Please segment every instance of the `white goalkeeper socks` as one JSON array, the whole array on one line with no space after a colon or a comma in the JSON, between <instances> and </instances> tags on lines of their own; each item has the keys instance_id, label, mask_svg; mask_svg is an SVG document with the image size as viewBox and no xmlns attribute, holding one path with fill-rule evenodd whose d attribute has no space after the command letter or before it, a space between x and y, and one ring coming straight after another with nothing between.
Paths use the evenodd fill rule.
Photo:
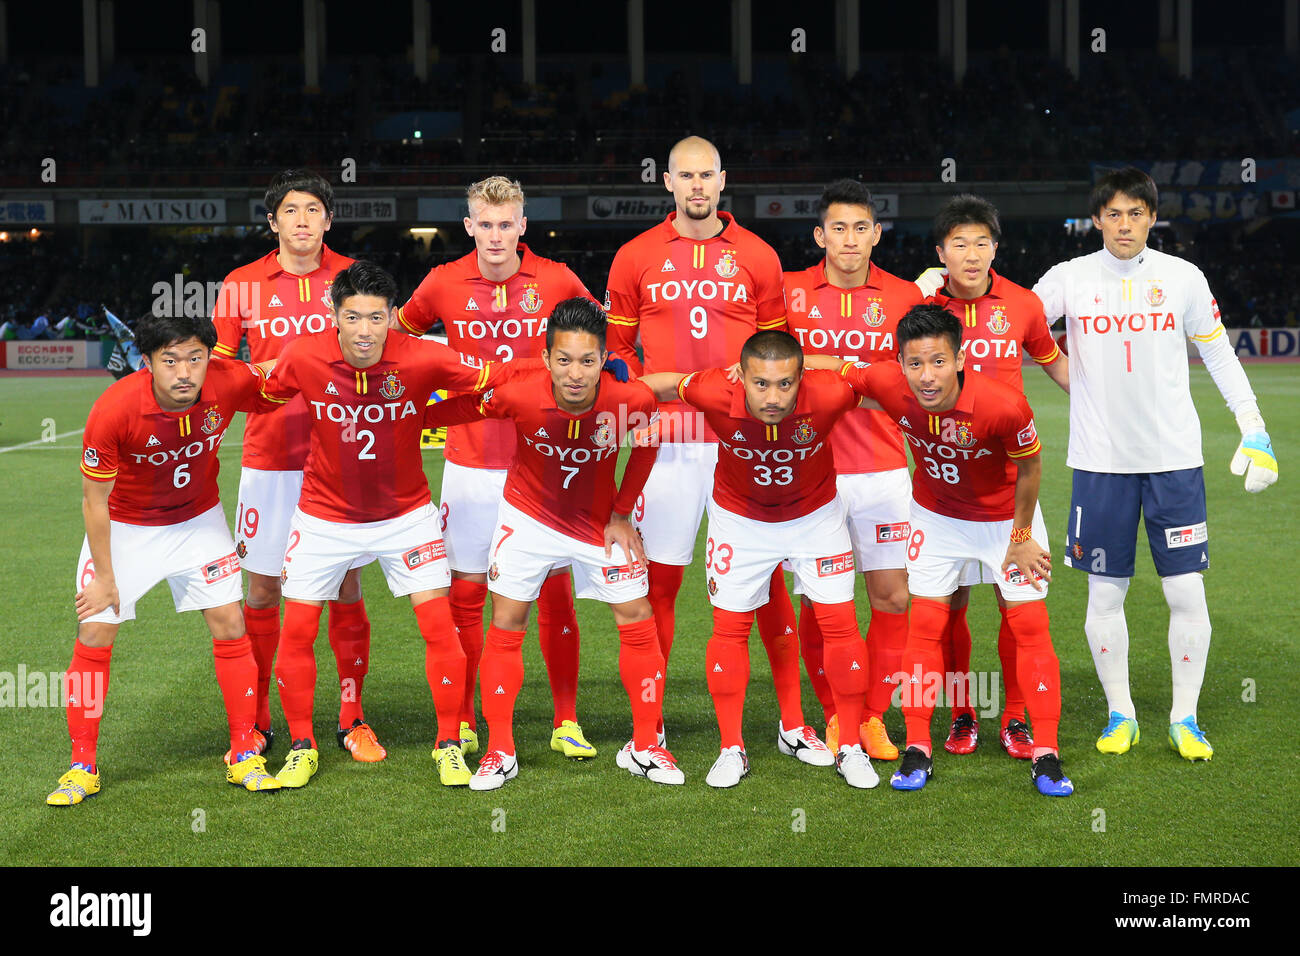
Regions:
<instances>
[{"instance_id":1,"label":"white goalkeeper socks","mask_svg":"<svg viewBox=\"0 0 1300 956\"><path fill-rule=\"evenodd\" d=\"M1129 684L1128 661L1129 636L1123 606L1130 579L1090 574L1088 578L1089 592L1085 630L1097 673L1107 700L1108 710L1132 718L1136 717Z\"/></svg>"},{"instance_id":2,"label":"white goalkeeper socks","mask_svg":"<svg viewBox=\"0 0 1300 956\"><path fill-rule=\"evenodd\" d=\"M1170 723L1195 715L1205 672L1211 636L1211 628L1202 575L1197 572L1162 578L1163 591L1170 609L1168 639L1172 673L1172 701Z\"/></svg>"}]
</instances>

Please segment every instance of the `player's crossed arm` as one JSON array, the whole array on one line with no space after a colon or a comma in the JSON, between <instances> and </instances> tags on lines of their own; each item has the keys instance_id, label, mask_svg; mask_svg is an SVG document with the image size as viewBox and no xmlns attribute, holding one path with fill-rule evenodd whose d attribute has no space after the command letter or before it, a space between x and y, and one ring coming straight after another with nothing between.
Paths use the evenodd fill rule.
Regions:
<instances>
[{"instance_id":1,"label":"player's crossed arm","mask_svg":"<svg viewBox=\"0 0 1300 956\"><path fill-rule=\"evenodd\" d=\"M679 397L678 390L680 383L688 376L678 372L661 372L642 376L637 380L649 388L654 394L657 401L664 402L676 401Z\"/></svg>"}]
</instances>

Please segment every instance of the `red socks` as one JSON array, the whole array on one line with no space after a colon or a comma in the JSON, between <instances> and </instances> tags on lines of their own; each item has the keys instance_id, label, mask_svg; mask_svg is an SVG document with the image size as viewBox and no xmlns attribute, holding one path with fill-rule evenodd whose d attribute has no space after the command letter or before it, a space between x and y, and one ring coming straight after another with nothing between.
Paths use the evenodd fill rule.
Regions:
<instances>
[{"instance_id":1,"label":"red socks","mask_svg":"<svg viewBox=\"0 0 1300 956\"><path fill-rule=\"evenodd\" d=\"M340 704L339 727L345 730L350 729L357 720L365 721L361 702L364 679L367 673L370 647L370 623L363 599L351 604L344 604L333 600L329 604L328 638L335 657L340 686Z\"/></svg>"},{"instance_id":2,"label":"red socks","mask_svg":"<svg viewBox=\"0 0 1300 956\"><path fill-rule=\"evenodd\" d=\"M779 564L772 574L768 603L758 609L755 614L759 635L765 647L772 671L774 685L783 726L787 729L803 726L804 722L801 700L799 649L796 620L782 568Z\"/></svg>"},{"instance_id":3,"label":"red socks","mask_svg":"<svg viewBox=\"0 0 1300 956\"><path fill-rule=\"evenodd\" d=\"M664 678L663 658L659 647L657 626L652 618L644 621L619 626L620 645L619 672L630 702L633 722L633 746L640 752L657 743L657 728L661 718Z\"/></svg>"},{"instance_id":4,"label":"red socks","mask_svg":"<svg viewBox=\"0 0 1300 956\"><path fill-rule=\"evenodd\" d=\"M713 633L706 650L706 666L708 687L714 703L723 749L733 746L744 747L741 729L745 694L750 674L748 639L752 624L753 614L727 611L714 607L713 612Z\"/></svg>"},{"instance_id":5,"label":"red socks","mask_svg":"<svg viewBox=\"0 0 1300 956\"><path fill-rule=\"evenodd\" d=\"M841 746L860 743L859 730L868 685L869 657L866 646L858 630L853 601L834 604L813 604L824 639L824 668L831 687L839 720Z\"/></svg>"},{"instance_id":6,"label":"red socks","mask_svg":"<svg viewBox=\"0 0 1300 956\"><path fill-rule=\"evenodd\" d=\"M240 755L255 749L251 732L257 709L257 698L254 688L258 680L258 665L253 655L250 638L246 635L236 640L213 640L213 648L215 671L225 705L230 734L231 762L238 762Z\"/></svg>"},{"instance_id":7,"label":"red socks","mask_svg":"<svg viewBox=\"0 0 1300 956\"><path fill-rule=\"evenodd\" d=\"M449 596L453 622L459 633L459 640L466 659L465 691L463 697L460 720L468 723L471 728L477 727L474 703L474 695L477 682L479 663L482 656L484 643L484 629L483 612L488 591L486 583L471 581L453 576Z\"/></svg>"},{"instance_id":8,"label":"red socks","mask_svg":"<svg viewBox=\"0 0 1300 956\"><path fill-rule=\"evenodd\" d=\"M414 607L418 628L426 643L425 667L427 680L431 691L437 720L437 741L440 746L443 740L459 741L459 727L462 703L464 698L465 658L451 614L448 597L436 597Z\"/></svg>"},{"instance_id":9,"label":"red socks","mask_svg":"<svg viewBox=\"0 0 1300 956\"><path fill-rule=\"evenodd\" d=\"M904 613L888 613L873 608L866 638L869 660L868 680L866 704L862 714L864 720L872 718L882 718L890 705L897 675L902 669L902 656L908 633L908 615Z\"/></svg>"},{"instance_id":10,"label":"red socks","mask_svg":"<svg viewBox=\"0 0 1300 956\"><path fill-rule=\"evenodd\" d=\"M931 745L930 726L935 703L944 686L944 663L941 645L948 623L950 609L948 605L929 598L912 597L908 633L901 660L901 670L906 674L903 685L902 708L906 725L908 746L916 745L929 752Z\"/></svg>"},{"instance_id":11,"label":"red socks","mask_svg":"<svg viewBox=\"0 0 1300 956\"><path fill-rule=\"evenodd\" d=\"M827 724L835 714L835 705L829 682L825 674L823 654L823 637L812 603L805 599L800 613L799 626L800 647L805 666L816 695L823 709L824 719Z\"/></svg>"},{"instance_id":12,"label":"red socks","mask_svg":"<svg viewBox=\"0 0 1300 956\"><path fill-rule=\"evenodd\" d=\"M1061 708L1059 661L1051 642L1048 612L1043 602L1038 600L1006 608L1006 621L1015 639L1016 672L1019 685L1023 692L1032 725L1036 752L1040 748L1058 749L1058 731Z\"/></svg>"},{"instance_id":13,"label":"red socks","mask_svg":"<svg viewBox=\"0 0 1300 956\"><path fill-rule=\"evenodd\" d=\"M1004 729L1012 719L1025 720L1025 699L1017 678L1016 642L1007 620L1007 608L1000 608L1001 622L998 638L998 650L1005 686L1005 703L1001 719L1001 725Z\"/></svg>"},{"instance_id":14,"label":"red socks","mask_svg":"<svg viewBox=\"0 0 1300 956\"><path fill-rule=\"evenodd\" d=\"M685 568L681 566L664 564L648 561L649 592L648 597L652 607L656 624L661 652L666 664L670 658L675 626L675 601L682 584Z\"/></svg>"},{"instance_id":15,"label":"red socks","mask_svg":"<svg viewBox=\"0 0 1300 956\"><path fill-rule=\"evenodd\" d=\"M77 640L74 644L74 652L65 678L66 717L72 745L70 763L80 763L92 773L96 772L96 747L107 688L113 647L88 647Z\"/></svg>"},{"instance_id":16,"label":"red socks","mask_svg":"<svg viewBox=\"0 0 1300 956\"><path fill-rule=\"evenodd\" d=\"M314 652L314 642L317 636L322 608L287 599L275 669L281 702L289 729L291 743L304 739L308 740L310 747L316 748L312 719L317 670Z\"/></svg>"},{"instance_id":17,"label":"red socks","mask_svg":"<svg viewBox=\"0 0 1300 956\"><path fill-rule=\"evenodd\" d=\"M244 614L246 631L251 643L251 648L258 670L256 690L256 726L263 729L269 728L271 719L269 695L269 687L273 669L273 664L280 636L280 607L255 608L244 605Z\"/></svg>"},{"instance_id":18,"label":"red socks","mask_svg":"<svg viewBox=\"0 0 1300 956\"><path fill-rule=\"evenodd\" d=\"M481 662L481 690L483 713L488 725L490 748L512 755L516 752L513 734L513 714L516 699L523 683L524 673L522 650L524 631L506 631L493 625L488 630L485 649Z\"/></svg>"},{"instance_id":19,"label":"red socks","mask_svg":"<svg viewBox=\"0 0 1300 956\"><path fill-rule=\"evenodd\" d=\"M580 644L571 579L567 571L563 574L548 577L542 585L537 602L540 647L547 670L554 706L554 727L558 727L566 720L577 721L576 704Z\"/></svg>"},{"instance_id":20,"label":"red socks","mask_svg":"<svg viewBox=\"0 0 1300 956\"><path fill-rule=\"evenodd\" d=\"M971 694L970 667L972 640L966 617L966 606L951 609L943 641L943 665L946 681L951 681L951 685L946 688L952 702L952 714L954 718L963 713L976 717Z\"/></svg>"}]
</instances>

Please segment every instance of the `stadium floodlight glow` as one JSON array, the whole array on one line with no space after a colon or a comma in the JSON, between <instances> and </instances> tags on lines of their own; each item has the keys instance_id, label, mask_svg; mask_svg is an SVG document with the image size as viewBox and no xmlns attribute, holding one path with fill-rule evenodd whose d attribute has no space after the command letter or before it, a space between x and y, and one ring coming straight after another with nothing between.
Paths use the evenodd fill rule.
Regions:
<instances>
[{"instance_id":1,"label":"stadium floodlight glow","mask_svg":"<svg viewBox=\"0 0 1300 956\"><path fill-rule=\"evenodd\" d=\"M29 236L32 238L39 238L41 232L36 228L34 227L29 230Z\"/></svg>"},{"instance_id":2,"label":"stadium floodlight glow","mask_svg":"<svg viewBox=\"0 0 1300 956\"><path fill-rule=\"evenodd\" d=\"M422 138L422 131L418 129L413 131L413 136L416 140Z\"/></svg>"},{"instance_id":3,"label":"stadium floodlight glow","mask_svg":"<svg viewBox=\"0 0 1300 956\"><path fill-rule=\"evenodd\" d=\"M438 227L411 227L409 230L410 234L415 235L424 235L433 236L438 234Z\"/></svg>"},{"instance_id":4,"label":"stadium floodlight glow","mask_svg":"<svg viewBox=\"0 0 1300 956\"><path fill-rule=\"evenodd\" d=\"M0 231L0 242L6 242L9 240L9 236L8 232Z\"/></svg>"}]
</instances>

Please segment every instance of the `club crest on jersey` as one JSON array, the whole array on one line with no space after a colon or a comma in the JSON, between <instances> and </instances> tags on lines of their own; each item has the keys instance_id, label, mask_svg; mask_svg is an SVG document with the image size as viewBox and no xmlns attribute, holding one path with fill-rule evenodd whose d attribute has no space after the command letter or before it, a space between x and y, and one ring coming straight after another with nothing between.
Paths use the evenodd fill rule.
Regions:
<instances>
[{"instance_id":1,"label":"club crest on jersey","mask_svg":"<svg viewBox=\"0 0 1300 956\"><path fill-rule=\"evenodd\" d=\"M89 467L97 467L99 463L99 458L97 450L91 446L85 449L83 457L84 463Z\"/></svg>"},{"instance_id":2,"label":"club crest on jersey","mask_svg":"<svg viewBox=\"0 0 1300 956\"><path fill-rule=\"evenodd\" d=\"M721 251L721 258L715 265L715 271L721 278L728 279L733 277L738 273L739 269L736 259L736 250L725 249Z\"/></svg>"},{"instance_id":3,"label":"club crest on jersey","mask_svg":"<svg viewBox=\"0 0 1300 956\"><path fill-rule=\"evenodd\" d=\"M536 313L542 308L543 300L536 283L527 283L524 287L524 291L519 304L521 309L526 313L531 315Z\"/></svg>"},{"instance_id":4,"label":"club crest on jersey","mask_svg":"<svg viewBox=\"0 0 1300 956\"><path fill-rule=\"evenodd\" d=\"M401 382L396 372L390 372L385 377L378 391L381 396L389 400L395 400L405 393L405 387Z\"/></svg>"},{"instance_id":5,"label":"club crest on jersey","mask_svg":"<svg viewBox=\"0 0 1300 956\"><path fill-rule=\"evenodd\" d=\"M960 447L964 448L968 448L973 446L977 443L977 439L971 428L970 423L964 422L954 422L955 430L953 442Z\"/></svg>"},{"instance_id":6,"label":"club crest on jersey","mask_svg":"<svg viewBox=\"0 0 1300 956\"><path fill-rule=\"evenodd\" d=\"M608 420L603 420L598 422L592 435L592 442L598 447L606 447L612 444L613 434L612 426Z\"/></svg>"},{"instance_id":7,"label":"club crest on jersey","mask_svg":"<svg viewBox=\"0 0 1300 956\"><path fill-rule=\"evenodd\" d=\"M245 558L247 554L247 547L245 541L241 539L237 544L236 549L236 555L241 559Z\"/></svg>"},{"instance_id":8,"label":"club crest on jersey","mask_svg":"<svg viewBox=\"0 0 1300 956\"><path fill-rule=\"evenodd\" d=\"M989 331L996 335L1004 335L1010 328L1010 323L1006 316L1006 307L1001 305L993 307L989 318L986 324Z\"/></svg>"},{"instance_id":9,"label":"club crest on jersey","mask_svg":"<svg viewBox=\"0 0 1300 956\"><path fill-rule=\"evenodd\" d=\"M327 312L332 310L332 298L330 294L329 286L327 284L320 297L322 304Z\"/></svg>"},{"instance_id":10,"label":"club crest on jersey","mask_svg":"<svg viewBox=\"0 0 1300 956\"><path fill-rule=\"evenodd\" d=\"M603 303L603 308L608 312L611 308L611 294L607 288L605 295Z\"/></svg>"},{"instance_id":11,"label":"club crest on jersey","mask_svg":"<svg viewBox=\"0 0 1300 956\"><path fill-rule=\"evenodd\" d=\"M862 315L863 322L868 326L872 328L876 328L882 325L885 321L887 317L886 312L881 299L876 297L872 297L868 299L869 304L866 311Z\"/></svg>"},{"instance_id":12,"label":"club crest on jersey","mask_svg":"<svg viewBox=\"0 0 1300 956\"><path fill-rule=\"evenodd\" d=\"M487 573L489 580L496 581L500 575L498 564L494 562L490 566Z\"/></svg>"},{"instance_id":13,"label":"club crest on jersey","mask_svg":"<svg viewBox=\"0 0 1300 956\"><path fill-rule=\"evenodd\" d=\"M280 581L283 586L287 581L288 575L287 566L282 566L282 570L280 576Z\"/></svg>"},{"instance_id":14,"label":"club crest on jersey","mask_svg":"<svg viewBox=\"0 0 1300 956\"><path fill-rule=\"evenodd\" d=\"M711 596L716 596L718 589L718 585L716 579L711 576L708 578L707 587L708 591Z\"/></svg>"},{"instance_id":15,"label":"club crest on jersey","mask_svg":"<svg viewBox=\"0 0 1300 956\"><path fill-rule=\"evenodd\" d=\"M217 407L213 406L206 411L201 426L201 430L206 434L210 435L217 431L222 425L223 419Z\"/></svg>"},{"instance_id":16,"label":"club crest on jersey","mask_svg":"<svg viewBox=\"0 0 1300 956\"><path fill-rule=\"evenodd\" d=\"M1075 542L1072 548L1072 554L1075 560L1082 560L1084 555L1084 550L1082 546L1079 542Z\"/></svg>"},{"instance_id":17,"label":"club crest on jersey","mask_svg":"<svg viewBox=\"0 0 1300 956\"><path fill-rule=\"evenodd\" d=\"M1161 306L1165 301L1166 295L1159 279L1154 280L1148 280L1146 284L1145 297L1148 304L1152 306Z\"/></svg>"},{"instance_id":18,"label":"club crest on jersey","mask_svg":"<svg viewBox=\"0 0 1300 956\"><path fill-rule=\"evenodd\" d=\"M804 420L799 423L794 430L792 437L793 441L801 445L806 445L812 442L816 437L816 433L810 421Z\"/></svg>"}]
</instances>

